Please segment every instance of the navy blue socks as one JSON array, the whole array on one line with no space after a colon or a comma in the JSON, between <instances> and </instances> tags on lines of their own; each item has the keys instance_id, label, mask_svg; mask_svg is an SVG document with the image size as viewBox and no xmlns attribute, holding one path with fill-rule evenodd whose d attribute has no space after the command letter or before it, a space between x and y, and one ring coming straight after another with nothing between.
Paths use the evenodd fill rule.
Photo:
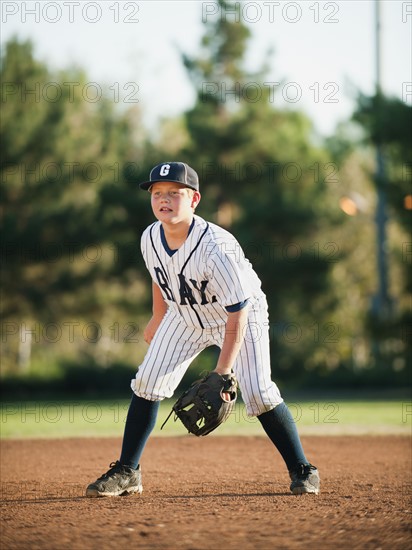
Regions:
<instances>
[{"instance_id":1,"label":"navy blue socks","mask_svg":"<svg viewBox=\"0 0 412 550\"><path fill-rule=\"evenodd\" d=\"M149 401L133 394L129 408L125 427L120 461L122 465L136 469L138 465L146 443L155 425L159 407L161 401ZM309 463L305 456L294 420L286 404L283 402L273 409L257 417L265 431L280 453L286 463L288 470L292 470L299 464Z\"/></svg>"},{"instance_id":2,"label":"navy blue socks","mask_svg":"<svg viewBox=\"0 0 412 550\"><path fill-rule=\"evenodd\" d=\"M289 471L294 469L299 464L306 464L308 463L303 450L294 420L286 404L283 402L273 409L257 417L265 431L280 453L284 460Z\"/></svg>"},{"instance_id":3,"label":"navy blue socks","mask_svg":"<svg viewBox=\"0 0 412 550\"><path fill-rule=\"evenodd\" d=\"M146 443L150 434L154 428L160 403L160 401L150 401L137 396L134 393L129 408L124 433L120 462L123 465L136 469L138 465Z\"/></svg>"}]
</instances>

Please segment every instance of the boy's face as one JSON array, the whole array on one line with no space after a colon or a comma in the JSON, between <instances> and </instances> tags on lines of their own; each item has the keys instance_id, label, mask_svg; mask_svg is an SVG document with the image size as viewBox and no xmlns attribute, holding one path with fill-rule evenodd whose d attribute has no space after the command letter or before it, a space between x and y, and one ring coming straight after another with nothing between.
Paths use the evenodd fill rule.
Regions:
<instances>
[{"instance_id":1,"label":"boy's face","mask_svg":"<svg viewBox=\"0 0 412 550\"><path fill-rule=\"evenodd\" d=\"M190 222L192 218L194 210L200 200L200 193L196 191L193 192L188 188L178 183L168 182L160 182L152 185L150 190L151 196L151 203L154 214L158 220L165 224L176 224L182 222Z\"/></svg>"}]
</instances>

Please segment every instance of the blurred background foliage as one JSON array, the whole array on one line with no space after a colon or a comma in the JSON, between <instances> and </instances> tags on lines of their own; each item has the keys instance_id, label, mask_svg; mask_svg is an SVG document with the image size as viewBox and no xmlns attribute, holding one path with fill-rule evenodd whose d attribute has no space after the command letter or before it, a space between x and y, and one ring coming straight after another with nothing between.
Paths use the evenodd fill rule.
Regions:
<instances>
[{"instance_id":1,"label":"blurred background foliage","mask_svg":"<svg viewBox=\"0 0 412 550\"><path fill-rule=\"evenodd\" d=\"M270 88L263 85L269 56L252 75L243 68L249 33L245 24L216 19L205 24L200 54L196 59L182 52L182 61L196 93L196 101L181 117L163 120L154 134L142 126L140 106L113 102L112 93L93 101L84 95L88 79L83 70L66 68L57 73L33 56L33 44L15 39L7 43L1 59L2 96L1 144L2 314L2 395L35 395L38 391L127 393L128 382L147 349L142 336L151 308L150 281L140 254L140 235L153 218L147 195L138 190L138 182L146 178L152 166L166 160L182 160L195 167L201 178L202 200L198 214L233 231L259 275L269 302L273 378L282 386L309 389L324 387L407 387L411 386L411 284L407 274L411 263L410 217L411 213L411 107L396 99L379 95L368 97L359 92L352 119L342 123L328 140L317 136L308 117L298 109L278 110ZM378 284L374 214L376 205L375 148L378 143L383 147L387 174L389 293L394 304L390 314L372 315L371 303ZM199 370L214 368L215 350L203 354L188 376L196 377Z\"/></svg>"}]
</instances>

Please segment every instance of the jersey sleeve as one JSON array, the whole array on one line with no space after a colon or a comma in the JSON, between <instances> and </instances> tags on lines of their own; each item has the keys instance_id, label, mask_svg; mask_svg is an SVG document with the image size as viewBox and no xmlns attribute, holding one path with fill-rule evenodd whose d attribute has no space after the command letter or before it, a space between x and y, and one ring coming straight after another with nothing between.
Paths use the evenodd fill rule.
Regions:
<instances>
[{"instance_id":1,"label":"jersey sleeve","mask_svg":"<svg viewBox=\"0 0 412 550\"><path fill-rule=\"evenodd\" d=\"M151 273L150 265L149 256L151 256L150 247L151 249L150 238L150 230L152 226L150 226L146 228L141 237L140 244L141 253L147 269L148 269L149 273Z\"/></svg>"},{"instance_id":2,"label":"jersey sleeve","mask_svg":"<svg viewBox=\"0 0 412 550\"><path fill-rule=\"evenodd\" d=\"M141 253L147 269L149 269L148 263L147 260L147 236L146 232L144 232L141 237L140 244Z\"/></svg>"},{"instance_id":3,"label":"jersey sleeve","mask_svg":"<svg viewBox=\"0 0 412 550\"><path fill-rule=\"evenodd\" d=\"M230 306L227 306L225 307L226 311L230 313L239 311L248 305L249 300L248 299L244 301Z\"/></svg>"},{"instance_id":4,"label":"jersey sleeve","mask_svg":"<svg viewBox=\"0 0 412 550\"><path fill-rule=\"evenodd\" d=\"M219 244L215 244L208 255L208 270L212 287L217 300L225 308L245 302L254 294L250 283L247 263L242 249L235 239L232 241L224 241Z\"/></svg>"}]
</instances>

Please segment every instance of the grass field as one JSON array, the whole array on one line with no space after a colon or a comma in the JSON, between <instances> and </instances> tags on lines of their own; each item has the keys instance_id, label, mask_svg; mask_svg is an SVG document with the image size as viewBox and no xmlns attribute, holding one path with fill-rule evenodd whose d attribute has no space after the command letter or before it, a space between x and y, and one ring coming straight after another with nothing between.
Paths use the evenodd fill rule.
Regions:
<instances>
[{"instance_id":1,"label":"grass field","mask_svg":"<svg viewBox=\"0 0 412 550\"><path fill-rule=\"evenodd\" d=\"M129 400L114 400L108 401L84 400L69 401L48 401L1 403L0 438L42 438L122 436ZM289 407L301 434L305 435L412 434L412 402L407 400L388 400L352 401L339 399L334 401L306 400L296 402L288 401ZM226 423L219 428L213 435L259 435L263 433L257 418L248 418L243 403L237 403L236 408ZM178 422L173 422L173 415L161 432L160 427L170 411L173 401L162 401L154 435L171 436L187 434L185 428Z\"/></svg>"}]
</instances>

